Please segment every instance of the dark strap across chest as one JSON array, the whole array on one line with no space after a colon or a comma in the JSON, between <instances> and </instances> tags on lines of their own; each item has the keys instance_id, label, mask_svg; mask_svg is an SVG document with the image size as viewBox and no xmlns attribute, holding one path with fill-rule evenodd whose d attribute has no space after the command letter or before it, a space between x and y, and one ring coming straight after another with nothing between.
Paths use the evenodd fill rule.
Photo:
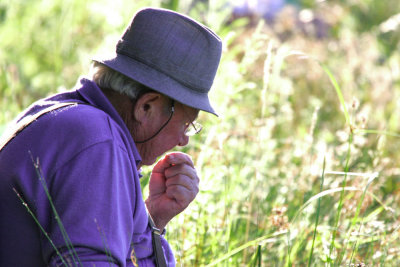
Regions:
<instances>
[{"instance_id":1,"label":"dark strap across chest","mask_svg":"<svg viewBox=\"0 0 400 267\"><path fill-rule=\"evenodd\" d=\"M1 137L0 142L0 151L14 138L28 126L35 121L40 117L52 111L65 107L74 105L78 105L78 103L74 102L61 102L54 104L32 115L24 116L21 120L14 124L9 127Z\"/></svg>"}]
</instances>

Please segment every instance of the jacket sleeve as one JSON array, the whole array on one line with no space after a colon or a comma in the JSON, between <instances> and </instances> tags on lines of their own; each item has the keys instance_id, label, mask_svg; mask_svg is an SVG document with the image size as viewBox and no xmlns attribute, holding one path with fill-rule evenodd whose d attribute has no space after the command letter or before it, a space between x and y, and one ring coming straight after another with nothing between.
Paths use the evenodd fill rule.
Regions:
<instances>
[{"instance_id":1,"label":"jacket sleeve","mask_svg":"<svg viewBox=\"0 0 400 267\"><path fill-rule=\"evenodd\" d=\"M59 266L66 262L75 262L84 266L135 266L134 261L140 266L154 266L154 258L152 246L151 233L140 189L139 177L135 166L133 166L125 150L111 140L97 143L86 148L75 155L57 170L51 182L51 192L54 204L60 217L59 222L53 217L49 223L51 230L49 234L57 250L51 244L48 240L43 239L44 255L48 260L50 266ZM162 236L162 245L168 266L175 266L175 259L167 241ZM65 234L60 228L65 227Z\"/></svg>"},{"instance_id":2,"label":"jacket sleeve","mask_svg":"<svg viewBox=\"0 0 400 267\"><path fill-rule=\"evenodd\" d=\"M133 216L141 203L137 203L136 192L141 189L136 188L134 179L138 179L137 174L132 167L126 152L111 140L94 144L81 150L63 165L59 167L52 178L48 183L48 187L52 196L52 200L59 216L59 220L54 216L47 216L49 221L44 224L48 224L49 234L54 246L46 238L42 237L44 258L48 260L50 266L59 266L60 261L80 262L84 266L98 266L114 264L118 266L124 266L130 251L131 239L136 226L140 231L141 225L133 225ZM65 256L61 259L60 254ZM38 213L45 212L39 210Z\"/></svg>"}]
</instances>

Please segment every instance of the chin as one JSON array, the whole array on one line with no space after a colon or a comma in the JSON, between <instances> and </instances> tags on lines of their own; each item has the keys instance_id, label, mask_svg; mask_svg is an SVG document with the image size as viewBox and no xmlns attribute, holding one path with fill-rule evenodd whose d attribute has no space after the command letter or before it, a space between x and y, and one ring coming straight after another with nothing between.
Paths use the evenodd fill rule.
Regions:
<instances>
[{"instance_id":1,"label":"chin","mask_svg":"<svg viewBox=\"0 0 400 267\"><path fill-rule=\"evenodd\" d=\"M144 165L148 166L152 165L156 162L157 158L154 158L150 159L142 159L142 165Z\"/></svg>"},{"instance_id":2,"label":"chin","mask_svg":"<svg viewBox=\"0 0 400 267\"><path fill-rule=\"evenodd\" d=\"M158 161L166 152L161 153L159 152L153 151L153 152L150 156L150 153L142 156L142 165L144 165L148 166L152 165Z\"/></svg>"}]
</instances>

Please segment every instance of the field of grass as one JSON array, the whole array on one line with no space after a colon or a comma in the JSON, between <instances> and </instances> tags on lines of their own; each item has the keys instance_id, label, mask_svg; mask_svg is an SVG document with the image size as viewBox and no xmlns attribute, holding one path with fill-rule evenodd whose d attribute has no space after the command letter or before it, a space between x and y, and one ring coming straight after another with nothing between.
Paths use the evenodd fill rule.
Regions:
<instances>
[{"instance_id":1,"label":"field of grass","mask_svg":"<svg viewBox=\"0 0 400 267\"><path fill-rule=\"evenodd\" d=\"M272 22L244 18L232 20L228 6L224 1L181 1L31 0L0 0L0 132L17 113L36 99L72 87L80 75L86 74L93 54L110 51L134 12L140 7L151 5L177 9L196 18L217 31L224 43L224 52L211 97L220 118L202 114L199 119L205 128L201 135L194 137L184 151L192 155L201 178L201 190L195 202L169 225L167 237L176 254L178 266L400 266L400 153L396 153L400 147L400 5L397 0L297 1L297 6L287 5ZM144 177L144 195L147 190Z\"/></svg>"}]
</instances>

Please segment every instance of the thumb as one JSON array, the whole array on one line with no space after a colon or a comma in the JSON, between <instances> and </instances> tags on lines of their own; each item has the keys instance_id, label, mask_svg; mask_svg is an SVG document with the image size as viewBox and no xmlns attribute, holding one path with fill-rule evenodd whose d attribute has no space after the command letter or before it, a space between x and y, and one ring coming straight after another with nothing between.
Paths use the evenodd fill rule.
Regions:
<instances>
[{"instance_id":1,"label":"thumb","mask_svg":"<svg viewBox=\"0 0 400 267\"><path fill-rule=\"evenodd\" d=\"M165 169L169 168L173 162L173 157L171 154L167 154L161 159L157 162L152 171L154 173L164 173Z\"/></svg>"}]
</instances>

